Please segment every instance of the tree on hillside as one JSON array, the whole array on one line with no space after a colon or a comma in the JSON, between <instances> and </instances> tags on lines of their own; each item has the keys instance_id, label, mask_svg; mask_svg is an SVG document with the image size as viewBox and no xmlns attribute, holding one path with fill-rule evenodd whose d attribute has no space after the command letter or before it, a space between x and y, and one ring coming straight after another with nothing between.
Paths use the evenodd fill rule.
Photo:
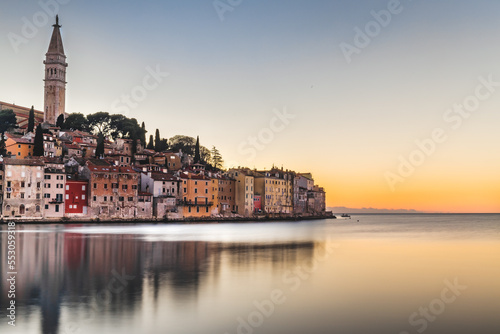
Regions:
<instances>
[{"instance_id":1,"label":"tree on hillside","mask_svg":"<svg viewBox=\"0 0 500 334\"><path fill-rule=\"evenodd\" d=\"M36 129L35 135L34 142L33 156L41 157L44 156L44 148L43 135L43 131L42 126L38 125Z\"/></svg>"},{"instance_id":2,"label":"tree on hillside","mask_svg":"<svg viewBox=\"0 0 500 334\"><path fill-rule=\"evenodd\" d=\"M5 157L7 154L6 146L5 141L4 135L2 134L0 134L1 138L0 139L0 156Z\"/></svg>"},{"instance_id":3,"label":"tree on hillside","mask_svg":"<svg viewBox=\"0 0 500 334\"><path fill-rule=\"evenodd\" d=\"M104 157L105 150L104 139L104 135L101 133L99 133L95 156L96 158L100 158Z\"/></svg>"},{"instance_id":4,"label":"tree on hillside","mask_svg":"<svg viewBox=\"0 0 500 334\"><path fill-rule=\"evenodd\" d=\"M224 162L220 153L218 149L214 146L213 147L211 151L211 162L214 168L219 170L223 168L223 162Z\"/></svg>"},{"instance_id":5,"label":"tree on hillside","mask_svg":"<svg viewBox=\"0 0 500 334\"><path fill-rule=\"evenodd\" d=\"M87 131L88 129L88 121L85 115L84 115L80 113L73 113L68 115L68 116L65 120L63 125L61 128L63 129L70 130L70 129L83 131Z\"/></svg>"},{"instance_id":6,"label":"tree on hillside","mask_svg":"<svg viewBox=\"0 0 500 334\"><path fill-rule=\"evenodd\" d=\"M32 132L34 131L35 123L35 118L34 107L32 106L29 113L28 122L27 132Z\"/></svg>"},{"instance_id":7,"label":"tree on hillside","mask_svg":"<svg viewBox=\"0 0 500 334\"><path fill-rule=\"evenodd\" d=\"M122 129L124 125L124 123L127 119L127 117L121 114L108 114L106 113L108 117L109 121L109 130L111 137L116 138L121 137L122 135Z\"/></svg>"},{"instance_id":8,"label":"tree on hillside","mask_svg":"<svg viewBox=\"0 0 500 334\"><path fill-rule=\"evenodd\" d=\"M204 146L200 146L200 161L203 163L210 163L211 159L211 151L207 148Z\"/></svg>"},{"instance_id":9,"label":"tree on hillside","mask_svg":"<svg viewBox=\"0 0 500 334\"><path fill-rule=\"evenodd\" d=\"M194 154L195 143L195 139L192 137L180 135L177 135L169 139L169 145L171 149L176 151L181 150L185 153L192 155Z\"/></svg>"},{"instance_id":10,"label":"tree on hillside","mask_svg":"<svg viewBox=\"0 0 500 334\"><path fill-rule=\"evenodd\" d=\"M161 141L159 129L156 129L155 138L154 146L154 150L157 152L160 152L161 148Z\"/></svg>"},{"instance_id":11,"label":"tree on hillside","mask_svg":"<svg viewBox=\"0 0 500 334\"><path fill-rule=\"evenodd\" d=\"M64 125L65 120L64 118L64 114L60 114L57 119L56 122L56 126L60 128L62 128Z\"/></svg>"},{"instance_id":12,"label":"tree on hillside","mask_svg":"<svg viewBox=\"0 0 500 334\"><path fill-rule=\"evenodd\" d=\"M117 114L115 115L110 115L109 129L109 133L111 137L115 140L118 138L139 139L143 136L143 130L135 118L128 118L123 115Z\"/></svg>"},{"instance_id":13,"label":"tree on hillside","mask_svg":"<svg viewBox=\"0 0 500 334\"><path fill-rule=\"evenodd\" d=\"M200 163L201 161L200 151L200 147L199 136L197 136L196 145L195 143L195 148L194 163Z\"/></svg>"},{"instance_id":14,"label":"tree on hillside","mask_svg":"<svg viewBox=\"0 0 500 334\"><path fill-rule=\"evenodd\" d=\"M162 152L168 150L169 146L168 143L168 139L164 138L162 138L160 142L160 152Z\"/></svg>"},{"instance_id":15,"label":"tree on hillside","mask_svg":"<svg viewBox=\"0 0 500 334\"><path fill-rule=\"evenodd\" d=\"M0 110L0 132L3 136L5 132L14 129L18 127L17 123L17 119L15 113L10 109Z\"/></svg>"},{"instance_id":16,"label":"tree on hillside","mask_svg":"<svg viewBox=\"0 0 500 334\"><path fill-rule=\"evenodd\" d=\"M89 128L93 133L97 135L102 134L104 138L104 136L109 135L112 129L111 124L111 117L109 113L105 112L99 112L87 115L88 124Z\"/></svg>"},{"instance_id":17,"label":"tree on hillside","mask_svg":"<svg viewBox=\"0 0 500 334\"><path fill-rule=\"evenodd\" d=\"M140 136L142 146L145 147L146 145L146 135L147 131L145 127L145 123L143 122L142 121L141 130L141 138Z\"/></svg>"},{"instance_id":18,"label":"tree on hillside","mask_svg":"<svg viewBox=\"0 0 500 334\"><path fill-rule=\"evenodd\" d=\"M147 149L152 150L154 150L154 142L153 135L150 135L149 142L147 146Z\"/></svg>"}]
</instances>

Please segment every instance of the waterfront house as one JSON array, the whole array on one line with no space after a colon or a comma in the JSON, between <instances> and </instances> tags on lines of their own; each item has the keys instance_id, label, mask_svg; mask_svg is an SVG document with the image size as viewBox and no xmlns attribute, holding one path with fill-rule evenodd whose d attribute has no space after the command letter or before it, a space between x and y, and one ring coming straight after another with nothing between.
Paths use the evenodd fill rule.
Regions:
<instances>
[{"instance_id":1,"label":"waterfront house","mask_svg":"<svg viewBox=\"0 0 500 334\"><path fill-rule=\"evenodd\" d=\"M181 200L180 203L182 207L183 216L187 218L198 217L207 217L211 215L211 209L213 206L211 186L211 179L203 175L189 172L184 172L180 174L181 181L180 188L180 196Z\"/></svg>"},{"instance_id":2,"label":"waterfront house","mask_svg":"<svg viewBox=\"0 0 500 334\"><path fill-rule=\"evenodd\" d=\"M83 218L88 216L88 192L89 194L88 180L84 180L80 179L76 176L69 174L66 179L65 188L65 195L64 199L65 209L65 216L69 218L76 217Z\"/></svg>"},{"instance_id":3,"label":"waterfront house","mask_svg":"<svg viewBox=\"0 0 500 334\"><path fill-rule=\"evenodd\" d=\"M220 175L221 174L216 174L211 176L212 194L212 200L214 203L211 211L212 215L216 214L223 215L230 215L235 209L235 195L236 197L235 188L235 180L229 177Z\"/></svg>"},{"instance_id":4,"label":"waterfront house","mask_svg":"<svg viewBox=\"0 0 500 334\"><path fill-rule=\"evenodd\" d=\"M252 215L254 211L254 180L253 172L247 168L240 168L236 169L230 169L227 174L233 179L235 180L235 211L239 214L243 216L248 217Z\"/></svg>"},{"instance_id":5,"label":"waterfront house","mask_svg":"<svg viewBox=\"0 0 500 334\"><path fill-rule=\"evenodd\" d=\"M294 178L294 213L299 214L303 214L308 213L307 207L308 201L308 192L313 190L314 184L314 179L310 173L298 173Z\"/></svg>"},{"instance_id":6,"label":"waterfront house","mask_svg":"<svg viewBox=\"0 0 500 334\"><path fill-rule=\"evenodd\" d=\"M44 172L44 218L60 218L64 217L64 207L65 209L64 201L65 189L66 175L64 169L64 165L60 164L59 168L53 167L46 167Z\"/></svg>"},{"instance_id":7,"label":"waterfront house","mask_svg":"<svg viewBox=\"0 0 500 334\"><path fill-rule=\"evenodd\" d=\"M280 170L274 168L269 171L261 171L256 174L255 181L255 192L261 195L263 211L270 214L274 214L278 213L289 214L293 214L293 174L292 172Z\"/></svg>"},{"instance_id":8,"label":"waterfront house","mask_svg":"<svg viewBox=\"0 0 500 334\"><path fill-rule=\"evenodd\" d=\"M153 194L146 192L144 192L138 191L137 209L135 218L138 219L149 219L153 218Z\"/></svg>"},{"instance_id":9,"label":"waterfront house","mask_svg":"<svg viewBox=\"0 0 500 334\"><path fill-rule=\"evenodd\" d=\"M43 194L44 172L44 162L40 159L12 159L8 158L4 160L3 213L3 218L14 219L18 218L25 219L30 219L43 218Z\"/></svg>"},{"instance_id":10,"label":"waterfront house","mask_svg":"<svg viewBox=\"0 0 500 334\"><path fill-rule=\"evenodd\" d=\"M139 182L139 173L129 167L115 167L103 161L93 159L88 161L81 174L89 180L90 193L89 198L89 209L91 217L98 217L104 219L114 218L131 219L137 217L138 190Z\"/></svg>"},{"instance_id":11,"label":"waterfront house","mask_svg":"<svg viewBox=\"0 0 500 334\"><path fill-rule=\"evenodd\" d=\"M150 193L153 195L153 216L157 218L178 218L182 217L182 211L179 216L179 211L177 207L179 196L179 189L180 179L172 174L159 172L150 172L141 172L141 192Z\"/></svg>"}]
</instances>

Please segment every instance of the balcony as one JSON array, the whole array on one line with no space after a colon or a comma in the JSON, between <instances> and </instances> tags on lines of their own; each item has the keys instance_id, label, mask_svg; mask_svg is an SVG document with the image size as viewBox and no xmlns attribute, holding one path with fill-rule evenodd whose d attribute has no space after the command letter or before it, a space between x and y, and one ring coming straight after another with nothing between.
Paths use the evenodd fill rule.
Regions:
<instances>
[{"instance_id":1,"label":"balcony","mask_svg":"<svg viewBox=\"0 0 500 334\"><path fill-rule=\"evenodd\" d=\"M204 207L209 206L213 206L213 202L203 202L205 201L200 202L188 200L189 201L179 200L178 203L178 205L191 206L199 206Z\"/></svg>"},{"instance_id":2,"label":"balcony","mask_svg":"<svg viewBox=\"0 0 500 334\"><path fill-rule=\"evenodd\" d=\"M159 198L176 198L176 196L171 194L162 194L155 197Z\"/></svg>"},{"instance_id":3,"label":"balcony","mask_svg":"<svg viewBox=\"0 0 500 334\"><path fill-rule=\"evenodd\" d=\"M49 202L49 204L61 204L65 202L62 199L58 198L53 198L55 199L51 199Z\"/></svg>"}]
</instances>

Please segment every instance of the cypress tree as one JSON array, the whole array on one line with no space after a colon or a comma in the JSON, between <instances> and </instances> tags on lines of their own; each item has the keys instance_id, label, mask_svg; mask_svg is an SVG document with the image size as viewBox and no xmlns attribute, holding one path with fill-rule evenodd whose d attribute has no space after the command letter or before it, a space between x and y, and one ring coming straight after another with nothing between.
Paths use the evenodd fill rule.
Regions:
<instances>
[{"instance_id":1,"label":"cypress tree","mask_svg":"<svg viewBox=\"0 0 500 334\"><path fill-rule=\"evenodd\" d=\"M7 154L5 140L3 132L1 135L0 133L1 138L0 139L0 156L5 157Z\"/></svg>"},{"instance_id":2,"label":"cypress tree","mask_svg":"<svg viewBox=\"0 0 500 334\"><path fill-rule=\"evenodd\" d=\"M63 114L59 115L56 122L56 126L62 129L63 128L65 119Z\"/></svg>"},{"instance_id":3,"label":"cypress tree","mask_svg":"<svg viewBox=\"0 0 500 334\"><path fill-rule=\"evenodd\" d=\"M40 157L44 156L44 151L43 134L43 130L41 126L42 125L38 125L36 129L35 135L34 142L33 156L37 156Z\"/></svg>"},{"instance_id":4,"label":"cypress tree","mask_svg":"<svg viewBox=\"0 0 500 334\"><path fill-rule=\"evenodd\" d=\"M34 131L35 123L34 107L32 106L29 113L28 124L27 132L32 132Z\"/></svg>"},{"instance_id":5,"label":"cypress tree","mask_svg":"<svg viewBox=\"0 0 500 334\"><path fill-rule=\"evenodd\" d=\"M160 133L158 129L156 129L155 138L154 148L156 152L160 152L161 148L161 142Z\"/></svg>"},{"instance_id":6,"label":"cypress tree","mask_svg":"<svg viewBox=\"0 0 500 334\"><path fill-rule=\"evenodd\" d=\"M200 153L200 149L199 136L197 136L197 139L195 149L194 163L200 163L201 159Z\"/></svg>"},{"instance_id":7,"label":"cypress tree","mask_svg":"<svg viewBox=\"0 0 500 334\"><path fill-rule=\"evenodd\" d=\"M100 158L104 156L105 147L104 144L104 137L100 132L98 139L95 156L96 158Z\"/></svg>"},{"instance_id":8,"label":"cypress tree","mask_svg":"<svg viewBox=\"0 0 500 334\"><path fill-rule=\"evenodd\" d=\"M154 142L153 135L150 135L149 142L147 146L147 149L152 150L154 150Z\"/></svg>"},{"instance_id":9,"label":"cypress tree","mask_svg":"<svg viewBox=\"0 0 500 334\"><path fill-rule=\"evenodd\" d=\"M146 134L147 132L145 128L145 124L143 121L141 127L141 132L140 137L142 146L145 147L146 145Z\"/></svg>"}]
</instances>

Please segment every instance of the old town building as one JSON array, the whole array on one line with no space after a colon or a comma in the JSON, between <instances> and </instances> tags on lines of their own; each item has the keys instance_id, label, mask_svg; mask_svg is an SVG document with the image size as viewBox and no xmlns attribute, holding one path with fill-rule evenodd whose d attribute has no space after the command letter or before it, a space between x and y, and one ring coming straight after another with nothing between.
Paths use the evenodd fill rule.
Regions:
<instances>
[{"instance_id":1,"label":"old town building","mask_svg":"<svg viewBox=\"0 0 500 334\"><path fill-rule=\"evenodd\" d=\"M211 186L211 179L203 175L200 175L189 172L185 172L180 174L181 181L180 188L180 194L183 216L186 217L207 217L211 215L211 209L213 206Z\"/></svg>"},{"instance_id":2,"label":"old town building","mask_svg":"<svg viewBox=\"0 0 500 334\"><path fill-rule=\"evenodd\" d=\"M3 216L6 218L43 218L43 194L44 172L44 162L39 159L12 159L8 158L4 160L4 177Z\"/></svg>"},{"instance_id":3,"label":"old town building","mask_svg":"<svg viewBox=\"0 0 500 334\"><path fill-rule=\"evenodd\" d=\"M23 159L29 158L29 157L33 156L33 151L34 145L32 139L25 138L19 135L9 134L11 133L5 133L6 141L5 141L7 156L14 158Z\"/></svg>"},{"instance_id":4,"label":"old town building","mask_svg":"<svg viewBox=\"0 0 500 334\"><path fill-rule=\"evenodd\" d=\"M44 218L60 218L64 217L64 200L65 190L66 174L64 170L64 166L62 163L59 168L55 167L46 167L44 177Z\"/></svg>"},{"instance_id":5,"label":"old town building","mask_svg":"<svg viewBox=\"0 0 500 334\"><path fill-rule=\"evenodd\" d=\"M260 171L255 177L255 193L261 196L263 211L270 214L289 214L293 213L293 173L273 168L271 171Z\"/></svg>"},{"instance_id":6,"label":"old town building","mask_svg":"<svg viewBox=\"0 0 500 334\"><path fill-rule=\"evenodd\" d=\"M226 176L219 175L215 175L211 177L212 197L213 204L211 212L213 216L215 214L224 215L230 215L235 209L235 198L236 194L235 189L235 180L230 178Z\"/></svg>"},{"instance_id":7,"label":"old town building","mask_svg":"<svg viewBox=\"0 0 500 334\"><path fill-rule=\"evenodd\" d=\"M239 168L237 169L231 169L228 171L228 175L235 180L235 211L239 214L243 216L247 217L251 216L254 212L254 181L255 179L251 170L243 168Z\"/></svg>"},{"instance_id":8,"label":"old town building","mask_svg":"<svg viewBox=\"0 0 500 334\"><path fill-rule=\"evenodd\" d=\"M167 217L174 218L178 218L182 217L182 212L180 216L177 207L179 196L179 189L180 179L172 174L157 172L143 172L141 175L141 192L151 193L153 197L153 215L158 218L163 218Z\"/></svg>"},{"instance_id":9,"label":"old town building","mask_svg":"<svg viewBox=\"0 0 500 334\"><path fill-rule=\"evenodd\" d=\"M76 217L88 217L88 197L89 189L87 180L82 180L72 175L68 175L66 180L65 189L65 195L64 199L65 203L65 216L69 218Z\"/></svg>"},{"instance_id":10,"label":"old town building","mask_svg":"<svg viewBox=\"0 0 500 334\"><path fill-rule=\"evenodd\" d=\"M88 161L82 172L83 175L88 178L90 190L89 199L89 209L91 217L98 217L102 219L111 218L135 218L137 215L139 173L128 167L117 167L109 165L104 162L100 163L95 160Z\"/></svg>"}]
</instances>

